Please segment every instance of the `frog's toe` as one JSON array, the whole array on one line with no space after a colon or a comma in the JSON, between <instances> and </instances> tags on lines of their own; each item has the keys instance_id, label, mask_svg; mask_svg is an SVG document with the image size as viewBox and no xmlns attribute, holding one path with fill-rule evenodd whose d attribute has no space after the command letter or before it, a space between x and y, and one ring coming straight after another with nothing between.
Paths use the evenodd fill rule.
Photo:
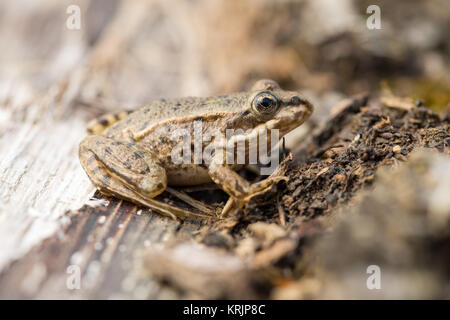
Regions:
<instances>
[{"instance_id":1,"label":"frog's toe","mask_svg":"<svg viewBox=\"0 0 450 320\"><path fill-rule=\"evenodd\" d=\"M289 181L289 177L285 176L276 176L268 178L271 180L272 184L279 183L277 182L283 181L287 182Z\"/></svg>"},{"instance_id":2,"label":"frog's toe","mask_svg":"<svg viewBox=\"0 0 450 320\"><path fill-rule=\"evenodd\" d=\"M242 208L243 207L245 203L242 201L238 199L234 198L230 196L227 202L223 208L219 216L220 218L224 218L226 216L231 212L235 212Z\"/></svg>"}]
</instances>

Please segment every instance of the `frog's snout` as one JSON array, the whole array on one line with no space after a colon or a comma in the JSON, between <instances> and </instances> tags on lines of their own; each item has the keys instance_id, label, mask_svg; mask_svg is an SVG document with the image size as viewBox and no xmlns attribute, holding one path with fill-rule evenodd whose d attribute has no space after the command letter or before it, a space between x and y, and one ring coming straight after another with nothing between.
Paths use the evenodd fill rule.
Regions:
<instances>
[{"instance_id":1,"label":"frog's snout","mask_svg":"<svg viewBox=\"0 0 450 320\"><path fill-rule=\"evenodd\" d=\"M311 114L312 114L314 110L314 106L307 100L306 99L302 99L302 104L305 108L305 113L308 118Z\"/></svg>"}]
</instances>

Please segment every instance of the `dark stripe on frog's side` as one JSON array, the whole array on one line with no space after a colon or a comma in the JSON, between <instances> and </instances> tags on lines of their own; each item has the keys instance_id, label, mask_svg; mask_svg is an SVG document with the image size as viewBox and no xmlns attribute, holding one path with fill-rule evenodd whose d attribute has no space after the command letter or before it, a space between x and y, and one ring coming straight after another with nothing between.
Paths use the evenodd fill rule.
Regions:
<instances>
[{"instance_id":1,"label":"dark stripe on frog's side","mask_svg":"<svg viewBox=\"0 0 450 320\"><path fill-rule=\"evenodd\" d=\"M168 99L162 102L157 100L136 110L127 117L126 120L123 119L111 127L106 130L104 135L110 137L114 136L121 139L127 135L126 130L135 134L140 132L145 122L150 121L147 126L150 128L157 124L175 121L182 123L186 121L192 121L192 117L204 116L210 114L229 114L237 111L241 111L247 103L249 92L243 92L219 97L221 96L202 98L188 97L184 98Z\"/></svg>"}]
</instances>

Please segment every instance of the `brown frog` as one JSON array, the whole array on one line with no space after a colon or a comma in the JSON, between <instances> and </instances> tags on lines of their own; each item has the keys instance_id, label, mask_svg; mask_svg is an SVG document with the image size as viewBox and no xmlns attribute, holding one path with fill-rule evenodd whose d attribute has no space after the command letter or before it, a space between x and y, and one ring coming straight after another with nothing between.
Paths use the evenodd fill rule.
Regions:
<instances>
[{"instance_id":1,"label":"brown frog","mask_svg":"<svg viewBox=\"0 0 450 320\"><path fill-rule=\"evenodd\" d=\"M261 181L251 184L235 171L243 165L224 161L226 154L226 147L239 141L248 141L264 130L269 131L277 129L281 137L304 122L313 113L313 106L297 92L283 91L275 81L263 79L256 82L250 91L205 98L190 97L155 101L137 110L105 115L88 123L88 136L80 143L79 150L80 161L88 176L101 193L110 196L115 196L150 208L161 214L173 217L195 216L210 217L176 207L154 199L170 186L197 185L213 181L230 196L220 216L240 208L255 195L268 191L274 183L288 178L273 174ZM180 163L173 160L173 150L179 145L181 137L174 139L172 134L180 129L193 134L195 129L195 123L201 121L203 134L210 129L221 132L225 138L227 129L243 129L230 138L221 139L215 136L209 141L191 141L192 150L199 142L204 149L212 144L220 151L212 153L211 161L195 161ZM249 155L247 150L245 158L248 162Z\"/></svg>"}]
</instances>

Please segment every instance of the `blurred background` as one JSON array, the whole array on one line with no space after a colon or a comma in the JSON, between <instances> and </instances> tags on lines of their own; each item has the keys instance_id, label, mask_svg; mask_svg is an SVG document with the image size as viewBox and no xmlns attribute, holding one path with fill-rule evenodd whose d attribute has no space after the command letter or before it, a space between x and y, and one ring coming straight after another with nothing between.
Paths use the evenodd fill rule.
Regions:
<instances>
[{"instance_id":1,"label":"blurred background","mask_svg":"<svg viewBox=\"0 0 450 320\"><path fill-rule=\"evenodd\" d=\"M223 93L247 89L255 78L268 77L279 81L284 87L302 89L321 107L326 108L345 96L366 91L372 93L389 89L397 95L423 99L428 106L449 109L449 54L450 4L447 0L414 1L298 0L212 0L173 1L169 0L127 1L104 0L40 1L21 0L0 3L0 100L10 98L12 90L24 100L35 98L35 92L44 92L56 84L69 86L70 92L62 90L71 107L89 106L102 109L111 109L142 104L156 98ZM366 23L371 13L366 13L368 5L378 5L381 10L381 29L369 30ZM66 12L71 4L79 7L80 28L70 29L67 24L75 11Z\"/></svg>"}]
</instances>

